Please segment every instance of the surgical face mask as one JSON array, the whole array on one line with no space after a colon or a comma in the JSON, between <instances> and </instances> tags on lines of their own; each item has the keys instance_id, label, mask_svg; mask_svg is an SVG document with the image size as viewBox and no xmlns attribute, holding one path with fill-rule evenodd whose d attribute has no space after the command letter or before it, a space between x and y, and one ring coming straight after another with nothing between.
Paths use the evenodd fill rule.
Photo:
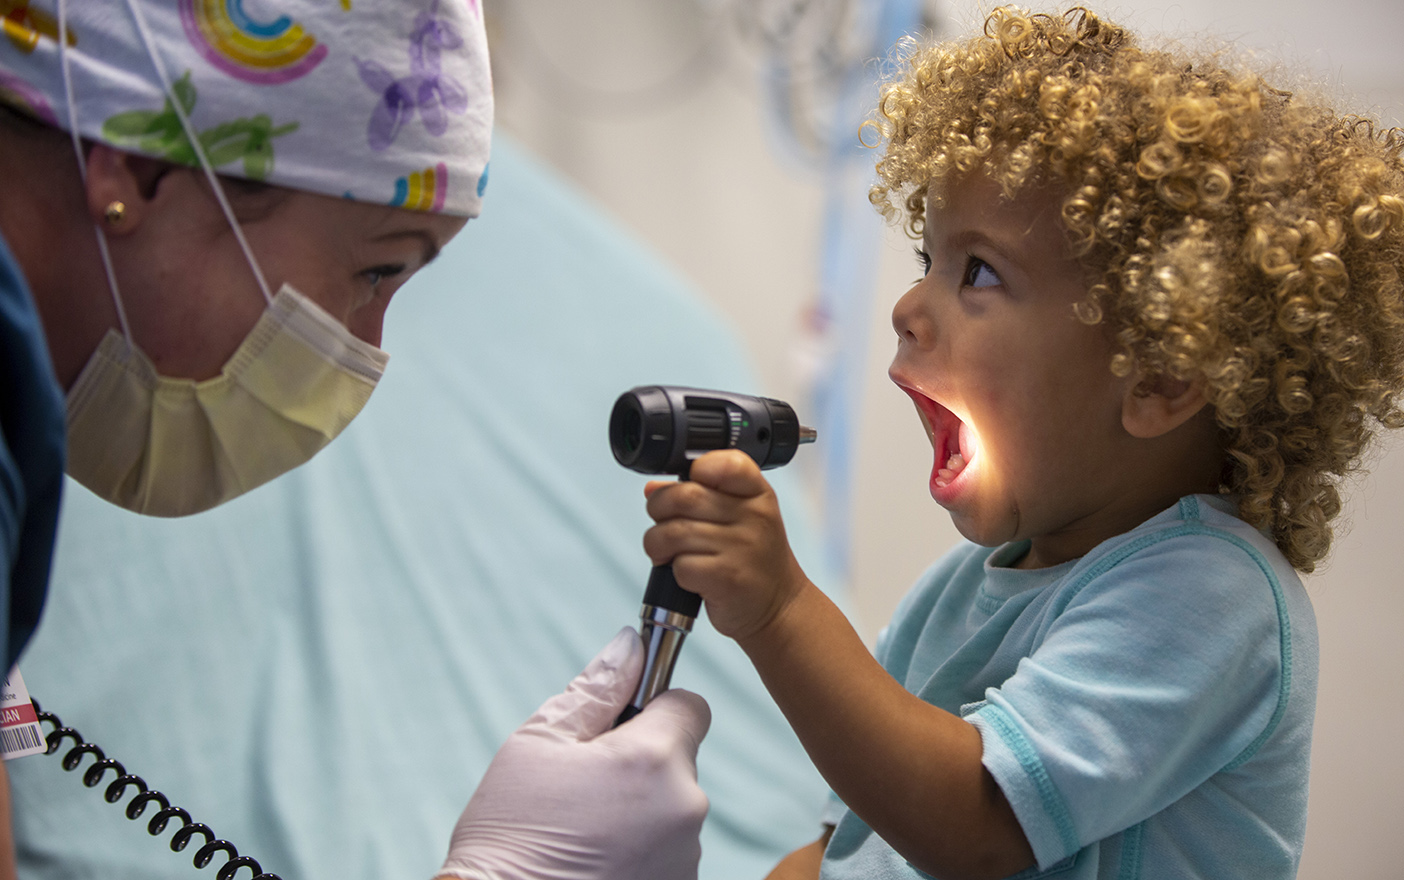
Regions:
<instances>
[{"instance_id":1,"label":"surgical face mask","mask_svg":"<svg viewBox=\"0 0 1404 880\"><path fill-rule=\"evenodd\" d=\"M365 405L389 358L383 351L353 336L341 323L285 284L218 377L200 381L159 377L149 359L116 331L109 331L70 390L67 403L68 473L96 494L131 511L158 516L179 516L206 510L262 484L307 461L335 437Z\"/></svg>"},{"instance_id":2,"label":"surgical face mask","mask_svg":"<svg viewBox=\"0 0 1404 880\"><path fill-rule=\"evenodd\" d=\"M351 334L341 323L287 284L273 297L180 100L171 102L268 305L260 319L216 378L202 381L162 377L133 341L102 230L97 229L97 240L122 332L109 331L71 388L67 398L68 473L98 495L129 510L157 516L178 516L206 510L260 485L305 462L335 437L364 406L387 364L388 354ZM59 51L68 95L70 130L83 176L87 173L65 54L65 4L61 2ZM172 88L137 5L127 4L168 95Z\"/></svg>"}]
</instances>

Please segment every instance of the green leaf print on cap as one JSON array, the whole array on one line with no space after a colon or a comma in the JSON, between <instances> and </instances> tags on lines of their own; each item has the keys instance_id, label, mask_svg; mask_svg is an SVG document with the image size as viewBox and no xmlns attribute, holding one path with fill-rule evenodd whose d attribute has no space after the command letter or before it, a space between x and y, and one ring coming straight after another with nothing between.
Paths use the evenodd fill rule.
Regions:
<instances>
[{"instance_id":1,"label":"green leaf print on cap","mask_svg":"<svg viewBox=\"0 0 1404 880\"><path fill-rule=\"evenodd\" d=\"M199 140L212 166L216 168L242 159L245 177L262 181L271 172L274 161L273 138L295 131L298 127L297 121L274 127L268 114L260 114L250 118L242 118L220 124L199 133ZM198 165L197 157L168 97L161 111L128 111L111 116L102 127L103 136L115 146L128 147L184 165ZM190 80L190 71L186 72L171 88L188 118L197 101L197 90Z\"/></svg>"}]
</instances>

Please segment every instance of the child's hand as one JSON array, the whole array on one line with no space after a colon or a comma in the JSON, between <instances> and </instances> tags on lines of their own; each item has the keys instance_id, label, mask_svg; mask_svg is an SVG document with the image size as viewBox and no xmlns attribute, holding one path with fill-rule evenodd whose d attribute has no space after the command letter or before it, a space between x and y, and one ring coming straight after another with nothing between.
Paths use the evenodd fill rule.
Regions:
<instances>
[{"instance_id":1,"label":"child's hand","mask_svg":"<svg viewBox=\"0 0 1404 880\"><path fill-rule=\"evenodd\" d=\"M711 621L718 631L740 641L764 629L808 582L787 542L776 496L755 462L739 450L722 450L708 453L692 463L689 481L672 482L652 481L646 487L648 514L658 523L645 533L644 548L655 564L672 563L679 586L702 595Z\"/></svg>"}]
</instances>

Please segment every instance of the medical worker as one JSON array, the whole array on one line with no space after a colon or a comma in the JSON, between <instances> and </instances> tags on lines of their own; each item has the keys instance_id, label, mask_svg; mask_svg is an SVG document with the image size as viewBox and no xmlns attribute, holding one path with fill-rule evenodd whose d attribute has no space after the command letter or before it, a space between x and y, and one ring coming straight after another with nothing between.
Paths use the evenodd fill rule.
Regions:
<instances>
[{"instance_id":1,"label":"medical worker","mask_svg":"<svg viewBox=\"0 0 1404 880\"><path fill-rule=\"evenodd\" d=\"M13 665L37 623L46 587L64 471L114 505L154 516L181 516L211 508L305 462L339 433L364 405L389 359L377 346L391 296L477 214L486 187L493 98L479 0L331 0L250 4L236 0L6 0L0 4L0 418L0 654ZM468 878L695 877L706 798L696 786L695 751L710 722L706 705L696 695L670 691L630 724L609 730L637 677L642 655L636 635L624 630L562 694L550 700L503 746L458 822L441 875ZM6 786L4 791L0 878L14 873Z\"/></svg>"}]
</instances>

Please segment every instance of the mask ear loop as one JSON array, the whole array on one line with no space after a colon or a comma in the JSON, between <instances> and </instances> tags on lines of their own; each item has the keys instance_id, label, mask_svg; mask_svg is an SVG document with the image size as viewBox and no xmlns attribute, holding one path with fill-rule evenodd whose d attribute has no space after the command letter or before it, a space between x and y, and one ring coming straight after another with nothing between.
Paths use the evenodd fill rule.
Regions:
<instances>
[{"instance_id":1,"label":"mask ear loop","mask_svg":"<svg viewBox=\"0 0 1404 880\"><path fill-rule=\"evenodd\" d=\"M87 186L87 165L81 142L67 47L68 43L66 0L58 0L57 8L58 26L58 54L65 94L69 130L82 181ZM93 229L119 323L129 351L134 350L135 346L113 267L105 233L100 224L94 223Z\"/></svg>"},{"instance_id":2,"label":"mask ear loop","mask_svg":"<svg viewBox=\"0 0 1404 880\"><path fill-rule=\"evenodd\" d=\"M127 5L154 68L160 80L162 88L181 124L189 143L197 157L214 195L245 257L266 302L271 305L273 298L266 280L239 223L234 214L211 163L195 129L173 88L170 79L156 47L138 4L135 0L127 0Z\"/></svg>"}]
</instances>

